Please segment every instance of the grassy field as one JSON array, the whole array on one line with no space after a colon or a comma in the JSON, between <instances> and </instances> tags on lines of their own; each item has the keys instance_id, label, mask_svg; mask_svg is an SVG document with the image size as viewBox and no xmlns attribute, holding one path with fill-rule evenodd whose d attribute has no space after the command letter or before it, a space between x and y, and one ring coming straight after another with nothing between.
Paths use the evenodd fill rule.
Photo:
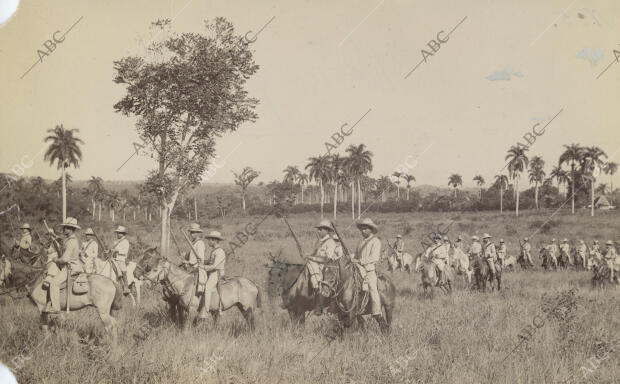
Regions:
<instances>
[{"instance_id":1,"label":"grassy field","mask_svg":"<svg viewBox=\"0 0 620 384\"><path fill-rule=\"evenodd\" d=\"M216 329L209 323L204 327L183 331L171 326L158 287L147 292L140 307L134 310L127 299L118 315L120 338L119 346L112 348L104 342L103 332L93 308L74 313L62 320L62 330L46 339L38 327L38 312L26 299L14 302L5 297L0 305L0 360L13 369L20 383L290 383L561 383L574 373L581 379L584 366L590 370L586 381L594 383L620 383L620 355L611 345L620 338L619 289L591 289L591 273L570 271L548 273L519 271L504 274L505 290L485 294L469 291L461 281L451 296L436 292L434 300L422 298L418 274L394 273L393 279L398 291L392 333L384 338L373 321L366 334L354 328L332 341L328 338L336 325L329 316L310 316L304 329L292 327L285 311L278 307L279 298L267 296L267 275L268 251L290 262L300 262L294 241L281 219L270 217L259 227L258 232L226 262L227 275L243 275L257 282L263 292L263 306L257 315L258 324L255 333L249 333L241 316L236 309L224 313ZM413 254L421 251L420 241L431 229L431 225L454 223L450 228L450 236L464 235L468 246L469 236L486 232L506 240L509 254L516 255L519 237L531 236L536 261L540 243L552 237L587 240L617 240L620 215L616 212L607 212L593 218L580 211L573 217L562 211L544 225L553 212L525 212L517 221L512 213L426 213L377 215L372 218L380 225L379 235L393 237L403 233L407 250ZM315 239L312 227L319 217L301 215L288 218L307 253ZM573 310L563 316L547 316L543 310L549 301L564 296L571 287L575 289ZM257 216L201 224L220 230L230 239L249 222L259 222ZM357 228L345 217L335 221L350 249L360 237ZM157 244L158 233L135 228L130 221L127 226L145 242ZM522 329L534 322L540 327L519 346ZM152 328L134 337L145 323ZM24 366L15 368L16 357ZM379 269L385 271L387 266L384 261Z\"/></svg>"}]
</instances>

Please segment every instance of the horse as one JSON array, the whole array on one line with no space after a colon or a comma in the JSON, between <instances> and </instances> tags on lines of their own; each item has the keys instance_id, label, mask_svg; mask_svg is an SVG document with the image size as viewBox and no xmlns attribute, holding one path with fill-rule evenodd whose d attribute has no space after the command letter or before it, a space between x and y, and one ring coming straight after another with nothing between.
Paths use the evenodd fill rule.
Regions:
<instances>
[{"instance_id":1,"label":"horse","mask_svg":"<svg viewBox=\"0 0 620 384\"><path fill-rule=\"evenodd\" d=\"M618 277L618 273L614 273L614 278L612 283L609 278L610 274L610 269L606 262L601 262L593 265L592 270L593 270L592 283L593 288L597 287L600 288L604 287L607 284L615 284L616 286L620 286L620 278Z\"/></svg>"},{"instance_id":2,"label":"horse","mask_svg":"<svg viewBox=\"0 0 620 384\"><path fill-rule=\"evenodd\" d=\"M507 256L504 260L503 268L507 271L509 271L507 270L513 271L517 263L517 261L515 257L513 256Z\"/></svg>"},{"instance_id":3,"label":"horse","mask_svg":"<svg viewBox=\"0 0 620 384\"><path fill-rule=\"evenodd\" d=\"M562 251L560 251L558 257L558 265L561 269L566 270L570 264L571 266L572 264L569 255Z\"/></svg>"},{"instance_id":4,"label":"horse","mask_svg":"<svg viewBox=\"0 0 620 384\"><path fill-rule=\"evenodd\" d=\"M122 289L119 284L106 277L94 274L89 274L81 273L80 277L85 278L88 290L84 293L75 293L75 285L68 288L72 290L69 302L69 310L73 311L92 306L96 308L102 322L107 333L112 339L112 343L116 345L118 336L117 329L117 323L112 311L121 309L122 305ZM47 313L43 312L47 305L49 294L48 289L43 289L42 284L45 274L41 273L30 290L28 296L33 304L36 305L41 315L40 319L43 331L48 332L50 324L54 330L56 325L53 320ZM67 287L65 283L61 286L59 298L61 311L65 311L67 306ZM72 281L75 281L75 277L72 277Z\"/></svg>"},{"instance_id":5,"label":"horse","mask_svg":"<svg viewBox=\"0 0 620 384\"><path fill-rule=\"evenodd\" d=\"M136 307L140 302L142 281L136 278L134 274L136 267L136 262L132 261L126 263L127 267L127 283L130 290L129 296L131 297L133 307ZM105 260L95 257L94 261L95 273L107 277L120 284L120 276L117 276L116 269L112 264L112 260Z\"/></svg>"},{"instance_id":6,"label":"horse","mask_svg":"<svg viewBox=\"0 0 620 384\"><path fill-rule=\"evenodd\" d=\"M297 325L304 326L307 312L317 309L320 305L320 299L315 293L311 286L307 269L305 264L292 264L276 260L272 258L272 266L269 267L269 290L270 294L276 294L280 295L282 299L281 308L286 309L291 320Z\"/></svg>"},{"instance_id":7,"label":"horse","mask_svg":"<svg viewBox=\"0 0 620 384\"><path fill-rule=\"evenodd\" d=\"M197 295L197 283L198 273L187 272L180 267L174 264L151 249L145 253L136 264L136 269L134 273L138 279L146 278L147 280L162 283L164 299L169 305L169 313L173 321L186 328L188 327L188 318L193 317L193 324L197 324L199 320L197 314L203 309L204 301L201 295ZM221 277L219 290L213 291L208 310L217 324L220 314L220 293L221 295L221 310L225 311L233 307L237 307L243 316L252 331L255 327L254 310L261 308L261 297L259 288L255 283L245 277Z\"/></svg>"},{"instance_id":8,"label":"horse","mask_svg":"<svg viewBox=\"0 0 620 384\"><path fill-rule=\"evenodd\" d=\"M471 281L473 272L470 268L470 261L468 255L463 252L460 248L454 248L453 257L452 255L453 263L453 267L457 275L464 275L464 280L468 285L471 285Z\"/></svg>"},{"instance_id":9,"label":"horse","mask_svg":"<svg viewBox=\"0 0 620 384\"><path fill-rule=\"evenodd\" d=\"M429 259L422 256L422 252L416 256L416 265L415 270L421 272L421 285L423 288L425 295L433 297L433 287L438 286L441 288L444 293L450 293L452 289L451 284L453 278L454 272L451 266L446 264L444 268L444 275L445 284L440 284L438 272L438 268L434 262Z\"/></svg>"},{"instance_id":10,"label":"horse","mask_svg":"<svg viewBox=\"0 0 620 384\"><path fill-rule=\"evenodd\" d=\"M372 307L368 292L363 291L363 279L360 272L348 256L343 256L327 266L324 273L324 284L331 289L330 302L332 312L336 313L341 323L348 329L356 319L363 330L366 324L363 315L372 314ZM390 332L393 312L396 299L396 289L390 278L384 274L377 272L377 287L379 292L381 307L385 313L385 317L379 316L375 318L381 329L382 333L386 334Z\"/></svg>"},{"instance_id":11,"label":"horse","mask_svg":"<svg viewBox=\"0 0 620 384\"><path fill-rule=\"evenodd\" d=\"M546 271L552 267L556 270L557 270L557 262L551 255L551 254L550 250L545 247L542 247L540 251L540 257L542 260L542 265L545 270Z\"/></svg>"},{"instance_id":12,"label":"horse","mask_svg":"<svg viewBox=\"0 0 620 384\"><path fill-rule=\"evenodd\" d=\"M413 261L413 257L410 253L403 252L401 256L402 264L398 259L395 251L390 248L390 250L384 249L384 254L387 253L388 267L388 271L392 272L399 269L411 273Z\"/></svg>"},{"instance_id":13,"label":"horse","mask_svg":"<svg viewBox=\"0 0 620 384\"><path fill-rule=\"evenodd\" d=\"M473 266L477 289L486 292L487 282L489 282L493 290L493 285L492 276L490 272L490 268L486 260L477 254L476 256L473 256ZM495 263L495 278L497 282L497 291L501 290L501 266Z\"/></svg>"}]
</instances>

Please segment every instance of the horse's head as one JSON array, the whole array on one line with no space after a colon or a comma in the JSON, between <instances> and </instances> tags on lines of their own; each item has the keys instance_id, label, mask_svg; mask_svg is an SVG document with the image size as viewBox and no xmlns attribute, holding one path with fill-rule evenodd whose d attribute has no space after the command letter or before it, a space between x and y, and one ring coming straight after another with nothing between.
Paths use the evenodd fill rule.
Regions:
<instances>
[{"instance_id":1,"label":"horse's head","mask_svg":"<svg viewBox=\"0 0 620 384\"><path fill-rule=\"evenodd\" d=\"M150 247L144 251L143 255L140 259L136 261L136 268L134 272L134 276L139 279L158 280L158 276L162 269L162 263L167 262L157 251L157 247Z\"/></svg>"}]
</instances>

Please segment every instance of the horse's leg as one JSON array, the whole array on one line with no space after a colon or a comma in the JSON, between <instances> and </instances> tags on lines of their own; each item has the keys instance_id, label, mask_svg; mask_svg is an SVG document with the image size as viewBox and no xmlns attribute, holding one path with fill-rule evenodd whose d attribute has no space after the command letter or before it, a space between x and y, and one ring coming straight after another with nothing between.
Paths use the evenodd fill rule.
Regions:
<instances>
[{"instance_id":1,"label":"horse's leg","mask_svg":"<svg viewBox=\"0 0 620 384\"><path fill-rule=\"evenodd\" d=\"M360 329L362 331L366 331L366 324L365 320L362 315L358 315L357 317L357 321Z\"/></svg>"},{"instance_id":2,"label":"horse's leg","mask_svg":"<svg viewBox=\"0 0 620 384\"><path fill-rule=\"evenodd\" d=\"M113 346L117 344L117 330L116 321L109 313L109 308L107 311L102 308L97 308L101 320L104 326L105 331L111 338Z\"/></svg>"},{"instance_id":3,"label":"horse's leg","mask_svg":"<svg viewBox=\"0 0 620 384\"><path fill-rule=\"evenodd\" d=\"M253 312L253 308L249 307L250 308L244 309L243 306L239 303L235 304L239 310L242 314L248 325L251 331L254 331L255 327L255 321Z\"/></svg>"},{"instance_id":4,"label":"horse's leg","mask_svg":"<svg viewBox=\"0 0 620 384\"><path fill-rule=\"evenodd\" d=\"M220 315L219 311L210 311L211 315L212 315L214 327L216 327L218 324L220 317ZM242 313L243 315L243 310ZM245 318L245 315L244 316Z\"/></svg>"}]
</instances>

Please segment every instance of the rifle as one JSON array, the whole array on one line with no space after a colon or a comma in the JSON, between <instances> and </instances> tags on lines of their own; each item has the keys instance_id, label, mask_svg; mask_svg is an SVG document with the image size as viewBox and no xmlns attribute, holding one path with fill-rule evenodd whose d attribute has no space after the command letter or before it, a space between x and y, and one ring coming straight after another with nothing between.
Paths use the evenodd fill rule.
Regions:
<instances>
[{"instance_id":1,"label":"rifle","mask_svg":"<svg viewBox=\"0 0 620 384\"><path fill-rule=\"evenodd\" d=\"M344 242L344 240L340 235L334 223L332 221L332 227L334 230L334 231L340 240L343 250L345 256L349 256L350 254L346 245Z\"/></svg>"},{"instance_id":2,"label":"rifle","mask_svg":"<svg viewBox=\"0 0 620 384\"><path fill-rule=\"evenodd\" d=\"M282 218L288 227L296 243L299 253L300 257L305 260L305 258L303 255L303 253L301 245L297 237L285 216L283 215L281 215ZM346 248L343 243L343 248L346 252Z\"/></svg>"},{"instance_id":3,"label":"rifle","mask_svg":"<svg viewBox=\"0 0 620 384\"><path fill-rule=\"evenodd\" d=\"M43 222L47 230L51 237L51 241L54 248L59 258L60 256L61 258L62 254L60 249L60 245L57 240L57 236L52 229L49 228L45 219L43 219Z\"/></svg>"},{"instance_id":4,"label":"rifle","mask_svg":"<svg viewBox=\"0 0 620 384\"><path fill-rule=\"evenodd\" d=\"M182 254L181 250L172 230L170 230L170 233L174 243L178 251L179 257L182 258Z\"/></svg>"},{"instance_id":5,"label":"rifle","mask_svg":"<svg viewBox=\"0 0 620 384\"><path fill-rule=\"evenodd\" d=\"M100 239L97 234L93 231L94 236L97 242L102 249L102 251L104 254L108 252L107 249L107 248L103 242Z\"/></svg>"},{"instance_id":6,"label":"rifle","mask_svg":"<svg viewBox=\"0 0 620 384\"><path fill-rule=\"evenodd\" d=\"M187 242L189 246L191 251L193 252L196 257L197 261L199 261L198 255L191 242L187 234L182 230L181 231L181 232ZM174 235L173 238L174 240ZM176 244L176 239L175 242ZM172 234L172 231L171 232Z\"/></svg>"}]
</instances>

